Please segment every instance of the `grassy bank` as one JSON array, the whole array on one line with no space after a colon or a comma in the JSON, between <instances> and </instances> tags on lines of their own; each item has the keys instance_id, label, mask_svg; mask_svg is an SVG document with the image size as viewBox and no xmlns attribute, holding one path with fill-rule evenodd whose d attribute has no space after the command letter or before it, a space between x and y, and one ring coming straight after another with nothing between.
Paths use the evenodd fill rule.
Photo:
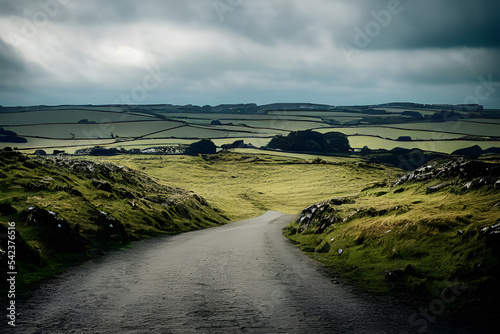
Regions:
<instances>
[{"instance_id":1,"label":"grassy bank","mask_svg":"<svg viewBox=\"0 0 500 334\"><path fill-rule=\"evenodd\" d=\"M7 222L16 222L16 262L19 273L17 282L19 286L27 285L60 272L71 265L101 254L109 249L124 247L132 241L159 235L176 233L214 226L228 221L226 217L216 210L202 197L182 189L162 185L143 173L113 164L63 158L43 158L29 157L16 152L0 151L0 234L7 234ZM7 268L7 252L0 255L2 268ZM7 239L2 237L0 246L3 251L7 250Z\"/></svg>"},{"instance_id":2,"label":"grassy bank","mask_svg":"<svg viewBox=\"0 0 500 334\"><path fill-rule=\"evenodd\" d=\"M480 231L485 227L493 225L500 220L500 196L497 188L489 186L467 188L467 184L456 179L432 179L393 186L394 182L382 182L368 186L357 196L346 199L334 199L321 202L305 210L301 216L285 230L285 235L292 240L311 257L342 273L351 282L371 292L396 296L403 301L422 306L442 296L442 292L451 286L460 286L459 294L446 307L446 311L480 312L491 315L498 306L500 267L500 260L497 243L493 242Z\"/></svg>"}]
</instances>

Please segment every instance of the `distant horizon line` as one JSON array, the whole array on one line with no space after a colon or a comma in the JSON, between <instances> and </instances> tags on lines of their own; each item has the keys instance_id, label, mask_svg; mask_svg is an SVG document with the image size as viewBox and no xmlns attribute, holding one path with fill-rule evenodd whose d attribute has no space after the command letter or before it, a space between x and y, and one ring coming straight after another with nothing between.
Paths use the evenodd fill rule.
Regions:
<instances>
[{"instance_id":1,"label":"distant horizon line","mask_svg":"<svg viewBox=\"0 0 500 334\"><path fill-rule=\"evenodd\" d=\"M402 105L427 106L475 106L484 107L484 105L478 104L469 104L459 103L455 104L449 103L427 103L403 101L390 102L371 104L349 104L337 105L320 103L306 102L278 102L259 104L254 102L224 103L212 105L208 104L203 105L193 104L156 103L132 104L122 103L100 104L94 104L90 103L84 104L43 104L21 105L10 105L8 106L0 105L0 108L9 108L32 107L55 107L78 106L102 107L119 106L185 106L200 107L200 108L208 106L212 107L223 106L235 106L242 105L247 106L252 105L261 106L281 104L286 105L297 105L302 104L312 106L344 107L355 107L386 106L395 105L393 106ZM495 107L490 109L496 109Z\"/></svg>"}]
</instances>

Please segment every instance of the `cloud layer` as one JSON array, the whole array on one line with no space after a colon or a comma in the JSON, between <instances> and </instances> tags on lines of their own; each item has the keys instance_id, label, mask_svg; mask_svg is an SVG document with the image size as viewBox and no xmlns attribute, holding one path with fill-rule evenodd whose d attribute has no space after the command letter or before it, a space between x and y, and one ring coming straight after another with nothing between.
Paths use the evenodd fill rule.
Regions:
<instances>
[{"instance_id":1,"label":"cloud layer","mask_svg":"<svg viewBox=\"0 0 500 334\"><path fill-rule=\"evenodd\" d=\"M0 105L60 104L103 104L121 102L140 103L209 104L253 102L260 104L274 102L311 102L338 105L379 103L393 101L407 101L429 103L452 103L477 102L491 108L500 108L500 65L500 21L495 18L500 9L500 3L487 0L472 1L460 0L375 0L342 1L338 0L191 0L100 1L44 0L38 2L20 0L0 3ZM484 87L484 81L491 83Z\"/></svg>"}]
</instances>

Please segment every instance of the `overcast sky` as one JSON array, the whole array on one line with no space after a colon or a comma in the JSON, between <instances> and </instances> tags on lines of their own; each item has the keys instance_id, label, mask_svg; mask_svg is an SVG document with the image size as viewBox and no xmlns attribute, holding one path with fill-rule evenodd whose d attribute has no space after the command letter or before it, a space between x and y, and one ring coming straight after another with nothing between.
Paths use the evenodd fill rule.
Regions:
<instances>
[{"instance_id":1,"label":"overcast sky","mask_svg":"<svg viewBox=\"0 0 500 334\"><path fill-rule=\"evenodd\" d=\"M0 105L152 103L193 104L304 102L338 105L371 104L398 101L429 103L480 103L489 108L500 108L500 1L494 0L252 0L39 0L0 0Z\"/></svg>"}]
</instances>

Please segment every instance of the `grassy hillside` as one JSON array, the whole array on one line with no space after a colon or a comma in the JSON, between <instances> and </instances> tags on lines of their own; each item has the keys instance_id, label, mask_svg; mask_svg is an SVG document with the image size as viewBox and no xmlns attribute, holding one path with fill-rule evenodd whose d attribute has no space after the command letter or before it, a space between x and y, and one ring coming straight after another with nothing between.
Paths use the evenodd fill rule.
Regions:
<instances>
[{"instance_id":1,"label":"grassy hillside","mask_svg":"<svg viewBox=\"0 0 500 334\"><path fill-rule=\"evenodd\" d=\"M19 272L18 285L28 284L58 272L72 263L84 260L102 253L107 249L125 246L131 241L163 234L170 234L213 226L229 221L217 210L213 209L205 199L191 192L161 184L143 173L113 164L70 159L59 157L43 158L29 157L16 152L0 151L0 234L6 235L8 222L16 222L16 260ZM0 252L1 267L6 269L7 253ZM7 238L1 238L0 248L5 251Z\"/></svg>"},{"instance_id":2,"label":"grassy hillside","mask_svg":"<svg viewBox=\"0 0 500 334\"><path fill-rule=\"evenodd\" d=\"M409 301L421 306L443 296L444 289L453 286L461 286L457 299L445 305L447 311L460 309L464 311L481 310L490 315L499 307L500 247L497 230L491 228L489 232L484 228L500 222L499 163L492 162L486 163L443 160L426 166L399 180L383 181L367 186L359 195L345 198L335 198L321 202L309 207L286 229L285 234L310 256L340 272L358 285L372 292L397 295L401 300Z\"/></svg>"}]
</instances>

